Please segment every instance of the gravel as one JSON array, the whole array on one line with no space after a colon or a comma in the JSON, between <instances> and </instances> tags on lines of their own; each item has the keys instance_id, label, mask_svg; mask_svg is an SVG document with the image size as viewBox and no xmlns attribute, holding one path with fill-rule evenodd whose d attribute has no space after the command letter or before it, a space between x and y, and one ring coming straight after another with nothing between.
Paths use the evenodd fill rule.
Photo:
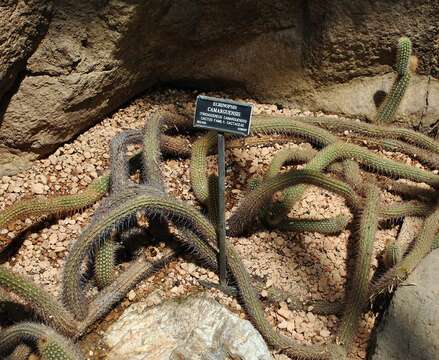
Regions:
<instances>
[{"instance_id":1,"label":"gravel","mask_svg":"<svg viewBox=\"0 0 439 360\"><path fill-rule=\"evenodd\" d=\"M61 147L46 159L36 161L31 169L14 176L4 176L0 178L0 211L21 198L50 196L56 194L73 194L79 192L108 168L110 139L117 133L128 128L142 128L149 114L160 109L175 111L182 109L193 109L197 93L172 90L162 90L135 100L81 135L76 140ZM230 238L252 275L264 280L267 287L273 285L292 292L300 299L326 299L334 301L343 297L346 278L347 247L349 235L348 229L337 236L325 236L313 233L284 233L277 231L269 231L261 227L250 237ZM62 218L40 221L40 227L30 227L38 219L26 219L0 231L6 242L20 235L23 242L18 252L5 264L14 271L27 276L53 294L58 297L62 267L70 247L90 220L98 204L91 208ZM198 280L218 281L216 274L201 267L189 256L176 260L129 292L127 298L101 323L101 328L106 327L130 303L146 297L152 306L166 299L186 295L193 292L204 291L242 317L246 317L244 310L236 300L213 289L206 290L198 285ZM248 181L255 176L264 174L275 152L288 146L305 148L311 145L304 143L262 146L228 150L227 183L227 218L245 193ZM319 316L303 311L290 311L286 303L266 306L266 313L270 322L286 335L304 343L322 343L335 340L339 319L335 316ZM292 210L291 215L314 218L323 218L341 214L350 214L342 198L311 186L305 196ZM163 169L168 189L170 193L197 206L189 181L189 160L173 159L164 162ZM367 342L375 320L375 315L369 311L363 318L358 336L348 359L365 359ZM295 115L299 114L310 115L314 114L267 104L259 104L251 99L242 99L255 104L254 113ZM384 248L385 244L397 235L398 225L388 229L379 230L374 251L377 257ZM101 358L95 341L89 341L93 334L84 340L83 346L90 359ZM415 162L401 154L386 153L387 156L409 163ZM154 253L161 253L165 245L161 243L156 246ZM385 193L385 201L399 199L393 195ZM286 356L272 352L277 360L287 360ZM209 93L210 96L228 96L220 93ZM211 156L210 167L215 167L215 159ZM372 266L377 266L376 258Z\"/></svg>"}]
</instances>

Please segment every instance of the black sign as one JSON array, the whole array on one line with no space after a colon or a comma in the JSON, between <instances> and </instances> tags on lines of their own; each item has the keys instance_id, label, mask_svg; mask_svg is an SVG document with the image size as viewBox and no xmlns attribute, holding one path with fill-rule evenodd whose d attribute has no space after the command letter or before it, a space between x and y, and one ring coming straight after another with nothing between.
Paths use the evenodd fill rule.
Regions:
<instances>
[{"instance_id":1,"label":"black sign","mask_svg":"<svg viewBox=\"0 0 439 360\"><path fill-rule=\"evenodd\" d=\"M250 127L252 111L252 105L224 99L215 98L204 96L197 96L196 109L194 121L194 127L209 129L221 132L227 132L242 135L248 135L250 131Z\"/></svg>"}]
</instances>

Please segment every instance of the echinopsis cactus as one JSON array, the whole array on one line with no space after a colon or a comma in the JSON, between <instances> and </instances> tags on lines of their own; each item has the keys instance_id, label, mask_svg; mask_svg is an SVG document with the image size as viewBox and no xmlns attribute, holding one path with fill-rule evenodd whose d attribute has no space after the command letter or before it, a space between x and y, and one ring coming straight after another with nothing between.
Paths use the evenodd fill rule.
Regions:
<instances>
[{"instance_id":1,"label":"echinopsis cactus","mask_svg":"<svg viewBox=\"0 0 439 360\"><path fill-rule=\"evenodd\" d=\"M397 70L397 77L390 91L379 108L377 115L377 123L388 123L392 121L400 103L408 87L411 76L409 67L412 50L412 44L409 38L405 37L401 37L398 42L396 66Z\"/></svg>"},{"instance_id":2,"label":"echinopsis cactus","mask_svg":"<svg viewBox=\"0 0 439 360\"><path fill-rule=\"evenodd\" d=\"M392 204L384 207L379 206L380 191L376 186L367 187L365 181L356 186L365 176L363 170L372 171L391 178L400 177L431 185L429 192L435 194L439 185L439 177L434 173L387 159L360 146L346 143L336 133L347 130L375 140L375 145L386 147L410 145L414 153L422 153L426 159L439 155L439 143L433 139L411 130L363 123L328 117L294 117L261 115L254 118L252 135L278 134L308 141L320 149L305 152L281 151L275 156L267 174L256 181L240 202L228 221L228 236L237 236L256 229L258 216L266 210L279 209L280 216L265 223L278 230L301 232L318 232L331 235L352 228L350 218L342 215L324 219L289 218L288 212L309 184L343 196L360 224L358 233L351 235L357 237L357 254L346 299L333 304L322 301L304 303L288 294L290 308L325 314L344 314L339 333L339 344L302 345L278 333L266 318L259 294L259 284L251 277L231 243L227 240L228 275L235 286L233 294L239 296L249 316L268 344L294 358L307 359L340 359L344 357L358 328L358 320L367 304L383 291L387 291L403 279L432 248L438 245L438 205L421 199ZM141 225L137 223L139 217L145 216L150 224L159 221L172 223L178 241L209 268L216 269L218 252L216 241L216 177L208 174L207 157L212 151L217 134L209 133L196 141L191 150L191 180L194 193L201 204L209 207L210 222L199 210L167 194L161 171L161 153L185 155L189 153L185 140L173 138L163 132L173 122L173 115L158 113L148 122L143 130L131 130L117 135L111 144L111 173L98 179L81 194L22 202L0 213L0 227L26 215L43 215L77 210L98 201L108 190L109 194L100 204L90 224L74 244L67 258L62 283L63 304L59 303L42 289L4 267L0 267L0 287L17 296L31 308L45 325L28 323L12 325L1 334L9 334L7 341L0 337L0 350L7 354L29 350L15 347L30 337L42 359L81 359L74 345L64 339L64 335L77 340L137 283L176 257L174 250L158 262L152 264L140 255L122 273L116 274L117 234ZM407 216L421 216L427 219L413 246L402 259L398 258L392 268L370 286L371 248L378 222L399 219ZM82 272L84 261L93 260L96 284L100 290L96 297L90 299L84 290ZM411 51L406 40L400 40L398 72L407 69ZM278 301L285 300L280 290L271 287L263 301ZM283 173L282 167L288 161L305 163L304 170L290 169ZM130 160L126 155L127 144L142 145L142 149ZM138 170L141 174L140 184L130 180L130 172ZM284 195L280 203L273 203L273 195L282 190ZM266 141L255 137L255 143L260 144ZM327 175L324 171L330 171L339 178ZM273 139L265 139L272 145Z\"/></svg>"}]
</instances>

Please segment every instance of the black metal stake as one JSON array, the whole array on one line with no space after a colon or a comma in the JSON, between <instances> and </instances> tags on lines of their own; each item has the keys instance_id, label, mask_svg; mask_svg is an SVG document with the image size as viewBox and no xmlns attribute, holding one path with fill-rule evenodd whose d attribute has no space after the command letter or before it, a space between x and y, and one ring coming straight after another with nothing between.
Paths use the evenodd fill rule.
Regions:
<instances>
[{"instance_id":1,"label":"black metal stake","mask_svg":"<svg viewBox=\"0 0 439 360\"><path fill-rule=\"evenodd\" d=\"M227 285L227 268L226 257L225 238L226 234L225 219L225 200L224 196L225 190L225 143L224 134L220 132L217 133L218 151L218 212L217 235L217 240L219 251L219 275L220 285L224 287Z\"/></svg>"}]
</instances>

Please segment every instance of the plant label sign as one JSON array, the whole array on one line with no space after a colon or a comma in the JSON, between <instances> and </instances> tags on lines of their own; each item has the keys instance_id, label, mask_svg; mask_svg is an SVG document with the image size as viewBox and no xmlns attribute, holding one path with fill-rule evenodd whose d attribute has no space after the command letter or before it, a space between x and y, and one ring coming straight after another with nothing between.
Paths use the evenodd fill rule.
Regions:
<instances>
[{"instance_id":1,"label":"plant label sign","mask_svg":"<svg viewBox=\"0 0 439 360\"><path fill-rule=\"evenodd\" d=\"M213 130L223 133L231 133L239 135L248 135L250 131L252 111L252 105L225 99L209 97L201 95L197 97L196 104L196 108L193 126L195 127Z\"/></svg>"}]
</instances>

